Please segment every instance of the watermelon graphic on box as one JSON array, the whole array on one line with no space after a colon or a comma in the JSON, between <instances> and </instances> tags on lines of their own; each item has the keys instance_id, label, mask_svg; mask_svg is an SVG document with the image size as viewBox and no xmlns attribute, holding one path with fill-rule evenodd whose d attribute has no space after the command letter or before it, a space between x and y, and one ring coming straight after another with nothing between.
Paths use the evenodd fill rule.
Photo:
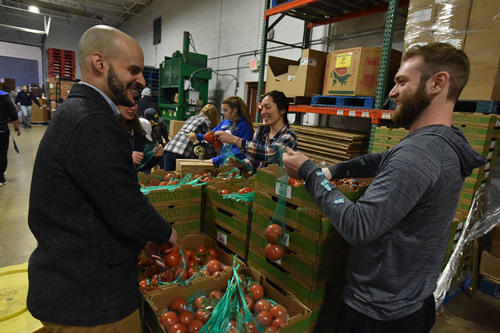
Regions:
<instances>
[{"instance_id":1,"label":"watermelon graphic on box","mask_svg":"<svg viewBox=\"0 0 500 333\"><path fill-rule=\"evenodd\" d=\"M379 73L382 53L382 47L358 47L354 48L334 51L328 55L323 88L323 95L358 96L365 96L372 97L376 95L377 82ZM388 75L388 81L392 82L392 78L397 71L401 58L401 52L392 50L390 64L390 75Z\"/></svg>"}]
</instances>

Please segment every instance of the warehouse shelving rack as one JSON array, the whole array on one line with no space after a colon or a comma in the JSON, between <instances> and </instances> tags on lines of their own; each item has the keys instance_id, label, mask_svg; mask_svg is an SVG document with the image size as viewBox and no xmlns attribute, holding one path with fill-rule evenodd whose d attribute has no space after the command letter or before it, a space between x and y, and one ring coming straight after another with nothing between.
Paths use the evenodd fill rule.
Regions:
<instances>
[{"instance_id":1,"label":"warehouse shelving rack","mask_svg":"<svg viewBox=\"0 0 500 333\"><path fill-rule=\"evenodd\" d=\"M352 108L330 107L318 107L302 105L290 106L289 112L306 112L332 115L371 118L371 125L369 151L372 150L375 129L382 119L390 119L390 114L381 109L386 95L385 84L388 71L390 54L394 32L395 17L397 13L397 8L408 6L410 0L390 0L387 4L380 0L358 1L353 0L349 2L334 0L290 0L269 8L270 0L266 0L262 34L261 54L260 63L265 64L268 42L305 49L310 47L311 28L318 26L339 22L372 14L387 11L387 17L384 36L382 56L374 108L373 110L357 110ZM290 16L304 21L303 41L301 47L273 40L268 41L268 33L286 16ZM258 88L258 96L262 96L265 66L261 66L259 71ZM280 14L279 18L269 25L269 17ZM261 115L257 112L255 121L259 123ZM272 2L276 5L276 0Z\"/></svg>"}]
</instances>

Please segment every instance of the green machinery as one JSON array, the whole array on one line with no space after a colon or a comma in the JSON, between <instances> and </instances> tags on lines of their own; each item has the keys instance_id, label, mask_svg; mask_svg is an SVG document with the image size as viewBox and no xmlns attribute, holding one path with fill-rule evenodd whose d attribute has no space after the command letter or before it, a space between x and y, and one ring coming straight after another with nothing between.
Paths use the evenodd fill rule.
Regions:
<instances>
[{"instance_id":1,"label":"green machinery","mask_svg":"<svg viewBox=\"0 0 500 333\"><path fill-rule=\"evenodd\" d=\"M173 53L172 57L165 57L165 60L160 64L159 73L159 106L163 120L185 120L191 116L196 114L207 102L208 96L208 83L212 76L211 70L207 66L207 55L189 52L190 38L189 32L184 32L183 47L183 52L177 51Z\"/></svg>"}]
</instances>

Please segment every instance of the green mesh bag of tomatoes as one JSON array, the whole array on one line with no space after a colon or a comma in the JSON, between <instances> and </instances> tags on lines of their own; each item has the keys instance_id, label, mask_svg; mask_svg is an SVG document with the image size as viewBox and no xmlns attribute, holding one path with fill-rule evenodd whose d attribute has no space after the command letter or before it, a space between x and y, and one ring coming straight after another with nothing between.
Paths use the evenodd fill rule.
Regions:
<instances>
[{"instance_id":1,"label":"green mesh bag of tomatoes","mask_svg":"<svg viewBox=\"0 0 500 333\"><path fill-rule=\"evenodd\" d=\"M198 278L211 276L215 278L221 274L225 270L231 269L231 266L226 265L221 262L217 259L217 253L213 248L206 249L204 245L200 245L195 249L185 249L185 257L187 261L187 282L191 281Z\"/></svg>"}]
</instances>

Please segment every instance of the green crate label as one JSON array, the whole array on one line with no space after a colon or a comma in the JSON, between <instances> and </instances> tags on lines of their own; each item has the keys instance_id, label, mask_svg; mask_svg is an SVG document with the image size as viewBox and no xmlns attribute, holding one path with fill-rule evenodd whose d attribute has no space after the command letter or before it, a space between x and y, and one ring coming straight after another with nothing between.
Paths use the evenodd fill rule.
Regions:
<instances>
[{"instance_id":1,"label":"green crate label","mask_svg":"<svg viewBox=\"0 0 500 333\"><path fill-rule=\"evenodd\" d=\"M154 203L159 202L177 200L181 200L190 199L192 194L191 191L175 191L171 192L167 190L167 191L156 192L155 194L155 191L150 192L147 196L150 202Z\"/></svg>"},{"instance_id":2,"label":"green crate label","mask_svg":"<svg viewBox=\"0 0 500 333\"><path fill-rule=\"evenodd\" d=\"M185 216L193 215L201 212L200 206L198 205L194 205L192 206L188 206L176 208L175 207L171 209L157 209L158 213L167 219L170 218L180 217Z\"/></svg>"}]
</instances>

